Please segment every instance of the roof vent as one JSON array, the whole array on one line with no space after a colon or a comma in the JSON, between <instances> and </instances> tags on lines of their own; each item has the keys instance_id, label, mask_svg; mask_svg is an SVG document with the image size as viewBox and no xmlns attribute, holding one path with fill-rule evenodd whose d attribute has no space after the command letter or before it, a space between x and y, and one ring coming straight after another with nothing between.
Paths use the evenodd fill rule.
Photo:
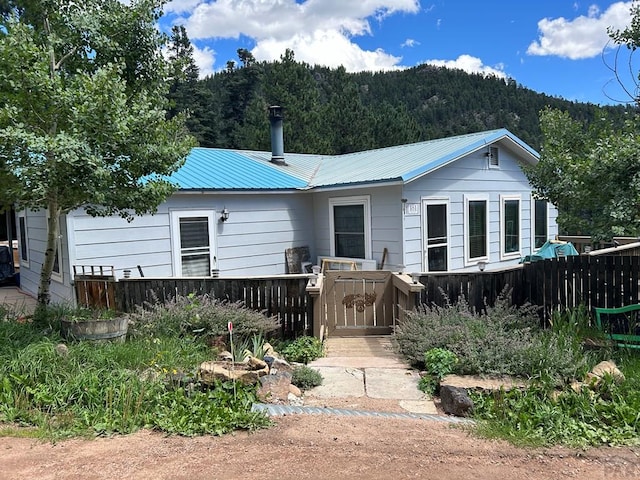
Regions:
<instances>
[{"instance_id":1,"label":"roof vent","mask_svg":"<svg viewBox=\"0 0 640 480\"><path fill-rule=\"evenodd\" d=\"M269 106L269 113L271 141L272 153L271 162L278 165L287 165L284 159L283 123L284 115L282 106Z\"/></svg>"}]
</instances>

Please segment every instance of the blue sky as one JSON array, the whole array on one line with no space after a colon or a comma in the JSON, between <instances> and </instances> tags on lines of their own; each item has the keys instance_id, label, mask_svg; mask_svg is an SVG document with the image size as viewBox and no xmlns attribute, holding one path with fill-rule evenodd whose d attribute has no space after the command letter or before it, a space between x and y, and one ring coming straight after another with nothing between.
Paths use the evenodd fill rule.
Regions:
<instances>
[{"instance_id":1,"label":"blue sky","mask_svg":"<svg viewBox=\"0 0 640 480\"><path fill-rule=\"evenodd\" d=\"M228 60L237 60L236 49L247 48L259 60L277 60L287 48L293 49L297 60L334 67L342 65L350 72L402 69L424 63L429 63L513 79L521 85L539 92L581 102L608 104L628 102L630 97L619 87L607 65L614 65L616 51L607 34L607 27L620 29L629 26L631 2L618 1L532 0L172 0L165 7L165 14L160 23L162 29L169 30L172 24L184 24L196 49L195 57L203 76L224 68ZM640 62L629 72L629 53L622 49L618 61L624 84L633 94Z\"/></svg>"}]
</instances>

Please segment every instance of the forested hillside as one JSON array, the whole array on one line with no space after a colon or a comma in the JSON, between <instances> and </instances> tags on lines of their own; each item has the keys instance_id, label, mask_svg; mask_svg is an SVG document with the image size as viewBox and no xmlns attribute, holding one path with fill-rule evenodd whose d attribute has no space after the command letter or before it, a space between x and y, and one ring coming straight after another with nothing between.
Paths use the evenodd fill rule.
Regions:
<instances>
[{"instance_id":1,"label":"forested hillside","mask_svg":"<svg viewBox=\"0 0 640 480\"><path fill-rule=\"evenodd\" d=\"M202 146L259 150L270 150L270 142L267 107L280 104L285 110L285 151L301 153L343 153L414 142L490 129L506 128L538 150L542 141L538 113L547 106L567 111L572 118L589 121L607 114L617 124L634 108L629 106L601 107L592 104L573 102L535 92L519 85L514 81L468 74L462 71L424 65L400 71L377 73L347 73L344 68L333 69L296 62L293 51L288 51L276 62L257 62L247 50L238 50L239 62L228 62L226 70L200 80L190 53L190 46L185 34L177 28L174 32L174 55L182 61L182 74L177 73L171 96L175 103L174 112L188 111L188 126Z\"/></svg>"}]
</instances>

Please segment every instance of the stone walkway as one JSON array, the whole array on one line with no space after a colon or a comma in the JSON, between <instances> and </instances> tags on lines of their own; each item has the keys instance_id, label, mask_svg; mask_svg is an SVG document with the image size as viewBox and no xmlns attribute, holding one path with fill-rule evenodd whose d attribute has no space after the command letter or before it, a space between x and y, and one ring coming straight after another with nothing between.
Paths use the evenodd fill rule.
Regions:
<instances>
[{"instance_id":1,"label":"stone walkway","mask_svg":"<svg viewBox=\"0 0 640 480\"><path fill-rule=\"evenodd\" d=\"M370 336L368 337L332 337L325 340L325 356L310 363L309 366L319 371L324 378L323 384L308 391L309 395L321 398L365 397L397 401L399 406L408 412L418 414L437 414L437 410L432 400L417 388L419 375L398 357L393 350L388 336Z\"/></svg>"},{"instance_id":2,"label":"stone walkway","mask_svg":"<svg viewBox=\"0 0 640 480\"><path fill-rule=\"evenodd\" d=\"M35 310L37 303L36 299L28 295L15 286L2 286L0 289L0 305L5 306L22 315L32 315Z\"/></svg>"}]
</instances>

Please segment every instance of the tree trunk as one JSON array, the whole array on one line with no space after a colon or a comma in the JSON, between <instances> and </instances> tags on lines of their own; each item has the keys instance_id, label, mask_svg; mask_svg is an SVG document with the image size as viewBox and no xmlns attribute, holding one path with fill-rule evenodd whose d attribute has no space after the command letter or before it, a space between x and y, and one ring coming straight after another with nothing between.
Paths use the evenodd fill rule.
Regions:
<instances>
[{"instance_id":1,"label":"tree trunk","mask_svg":"<svg viewBox=\"0 0 640 480\"><path fill-rule=\"evenodd\" d=\"M60 226L59 225L59 219L61 211L56 200L49 200L48 205L47 232L47 238L44 262L41 271L38 292L38 307L46 307L50 302L51 298L50 289L51 277L56 257ZM60 263L63 259L58 259Z\"/></svg>"}]
</instances>

